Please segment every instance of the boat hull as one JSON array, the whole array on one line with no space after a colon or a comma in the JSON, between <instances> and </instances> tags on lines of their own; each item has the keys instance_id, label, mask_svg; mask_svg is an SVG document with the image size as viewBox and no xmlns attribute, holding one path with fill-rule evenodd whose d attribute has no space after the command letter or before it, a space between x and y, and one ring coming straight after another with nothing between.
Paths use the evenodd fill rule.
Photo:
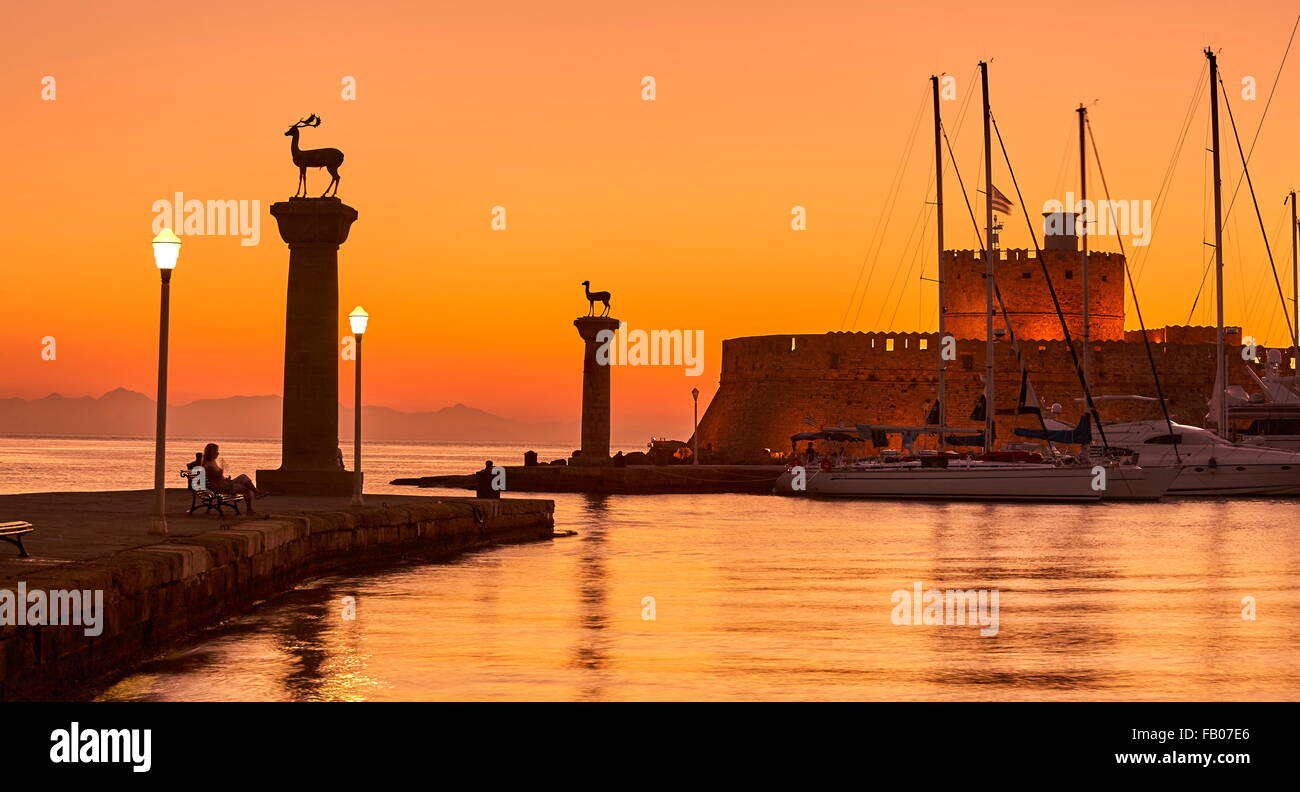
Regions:
<instances>
[{"instance_id":1,"label":"boat hull","mask_svg":"<svg viewBox=\"0 0 1300 792\"><path fill-rule=\"evenodd\" d=\"M1170 489L1180 475L1180 468L1175 466L1167 467L1140 467L1122 466L1108 469L1106 487L1102 492L1102 500L1112 501L1155 501L1170 493Z\"/></svg>"},{"instance_id":2,"label":"boat hull","mask_svg":"<svg viewBox=\"0 0 1300 792\"><path fill-rule=\"evenodd\" d=\"M1213 467L1206 465L1190 465L1183 468L1167 492L1172 496L1205 496L1282 495L1291 496L1300 495L1300 465L1220 465Z\"/></svg>"},{"instance_id":3,"label":"boat hull","mask_svg":"<svg viewBox=\"0 0 1300 792\"><path fill-rule=\"evenodd\" d=\"M1070 468L1045 467L930 468L880 465L871 469L845 469L808 472L806 495L828 498L871 498L921 500L1025 501L1030 502L1098 502L1104 493L1093 489L1094 478L1089 467Z\"/></svg>"}]
</instances>

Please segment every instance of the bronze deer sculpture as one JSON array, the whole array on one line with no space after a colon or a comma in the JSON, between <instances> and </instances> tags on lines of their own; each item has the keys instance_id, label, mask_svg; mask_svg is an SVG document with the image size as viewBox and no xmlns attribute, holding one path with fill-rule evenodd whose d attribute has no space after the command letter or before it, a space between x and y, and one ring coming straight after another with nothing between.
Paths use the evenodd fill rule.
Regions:
<instances>
[{"instance_id":1,"label":"bronze deer sculpture","mask_svg":"<svg viewBox=\"0 0 1300 792\"><path fill-rule=\"evenodd\" d=\"M302 150L299 146L299 129L305 127L319 127L321 118L312 113L307 119L303 119L291 126L284 134L292 137L291 150L293 163L300 169L299 184L294 197L306 197L307 190L306 177L307 168L326 168L333 179L320 197L328 197L332 188L336 197L340 178L338 170L344 159L344 155L339 149L329 148Z\"/></svg>"},{"instance_id":2,"label":"bronze deer sculpture","mask_svg":"<svg viewBox=\"0 0 1300 792\"><path fill-rule=\"evenodd\" d=\"M591 281L584 281L582 284L587 298L589 302L589 312L588 316L593 316L596 302L602 302L604 307L601 316L607 316L609 312L611 295L608 291L591 292L589 288Z\"/></svg>"}]
</instances>

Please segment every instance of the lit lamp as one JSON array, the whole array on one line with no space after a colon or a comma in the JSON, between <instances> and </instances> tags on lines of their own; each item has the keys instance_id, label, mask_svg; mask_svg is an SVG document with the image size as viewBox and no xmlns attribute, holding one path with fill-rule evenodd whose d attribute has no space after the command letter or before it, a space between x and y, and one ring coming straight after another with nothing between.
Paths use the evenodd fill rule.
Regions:
<instances>
[{"instance_id":1,"label":"lit lamp","mask_svg":"<svg viewBox=\"0 0 1300 792\"><path fill-rule=\"evenodd\" d=\"M349 315L350 326L356 342L356 359L354 409L354 484L352 505L363 505L363 494L361 463L361 431L362 409L361 384L362 348L362 339L367 327L369 315L358 305Z\"/></svg>"},{"instance_id":2,"label":"lit lamp","mask_svg":"<svg viewBox=\"0 0 1300 792\"><path fill-rule=\"evenodd\" d=\"M168 531L165 515L165 457L166 435L167 380L169 325L169 287L172 272L176 266L182 241L168 228L164 228L152 241L155 263L160 273L161 282L158 380L156 399L156 430L154 503L150 533L166 535Z\"/></svg>"},{"instance_id":3,"label":"lit lamp","mask_svg":"<svg viewBox=\"0 0 1300 792\"><path fill-rule=\"evenodd\" d=\"M692 388L691 394L694 402L694 422L693 443L692 464L699 464L698 443L698 404L699 388Z\"/></svg>"}]
</instances>

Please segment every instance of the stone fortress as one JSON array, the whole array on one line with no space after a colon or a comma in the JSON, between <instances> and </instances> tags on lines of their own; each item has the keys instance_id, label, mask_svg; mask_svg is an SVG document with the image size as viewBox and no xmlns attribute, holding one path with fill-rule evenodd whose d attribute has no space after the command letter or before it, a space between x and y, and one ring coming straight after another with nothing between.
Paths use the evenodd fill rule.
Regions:
<instances>
[{"instance_id":1,"label":"stone fortress","mask_svg":"<svg viewBox=\"0 0 1300 792\"><path fill-rule=\"evenodd\" d=\"M791 450L790 435L824 426L852 426L859 423L920 425L936 395L941 340L937 333L832 332L819 335L769 335L724 340L719 387L699 424L699 448L719 461L756 461ZM1063 406L1059 419L1073 424L1080 418L1082 393L1035 250L995 250L995 275L1021 355L1045 414L1054 402ZM1125 268L1122 254L1092 251L1088 255L1092 395L1157 395L1140 330L1125 331ZM947 424L981 429L968 418L983 388L986 333L984 261L981 250L948 250L943 257L946 329L957 341L957 358L946 364ZM1173 420L1203 426L1214 381L1215 327L1173 326L1147 329ZM1081 347L1083 320L1082 262L1077 238L1071 234L1049 237L1042 253L1076 347ZM995 300L995 399L998 442L1014 441L1014 427L1038 428L1033 415L1003 414L1016 406L1021 377L1004 320ZM1104 421L1162 417L1156 402L1112 401L1098 404ZM1229 383L1256 390L1240 354L1241 328L1226 328ZM870 442L861 453L873 454Z\"/></svg>"}]
</instances>

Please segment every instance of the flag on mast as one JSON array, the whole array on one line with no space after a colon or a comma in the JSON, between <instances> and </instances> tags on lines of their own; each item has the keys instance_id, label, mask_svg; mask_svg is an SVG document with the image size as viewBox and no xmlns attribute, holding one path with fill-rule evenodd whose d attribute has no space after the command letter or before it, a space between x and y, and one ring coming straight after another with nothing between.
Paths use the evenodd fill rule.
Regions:
<instances>
[{"instance_id":1,"label":"flag on mast","mask_svg":"<svg viewBox=\"0 0 1300 792\"><path fill-rule=\"evenodd\" d=\"M989 198L993 211L1005 214L1009 214L1014 203L999 191L996 186L992 186L992 192Z\"/></svg>"}]
</instances>

